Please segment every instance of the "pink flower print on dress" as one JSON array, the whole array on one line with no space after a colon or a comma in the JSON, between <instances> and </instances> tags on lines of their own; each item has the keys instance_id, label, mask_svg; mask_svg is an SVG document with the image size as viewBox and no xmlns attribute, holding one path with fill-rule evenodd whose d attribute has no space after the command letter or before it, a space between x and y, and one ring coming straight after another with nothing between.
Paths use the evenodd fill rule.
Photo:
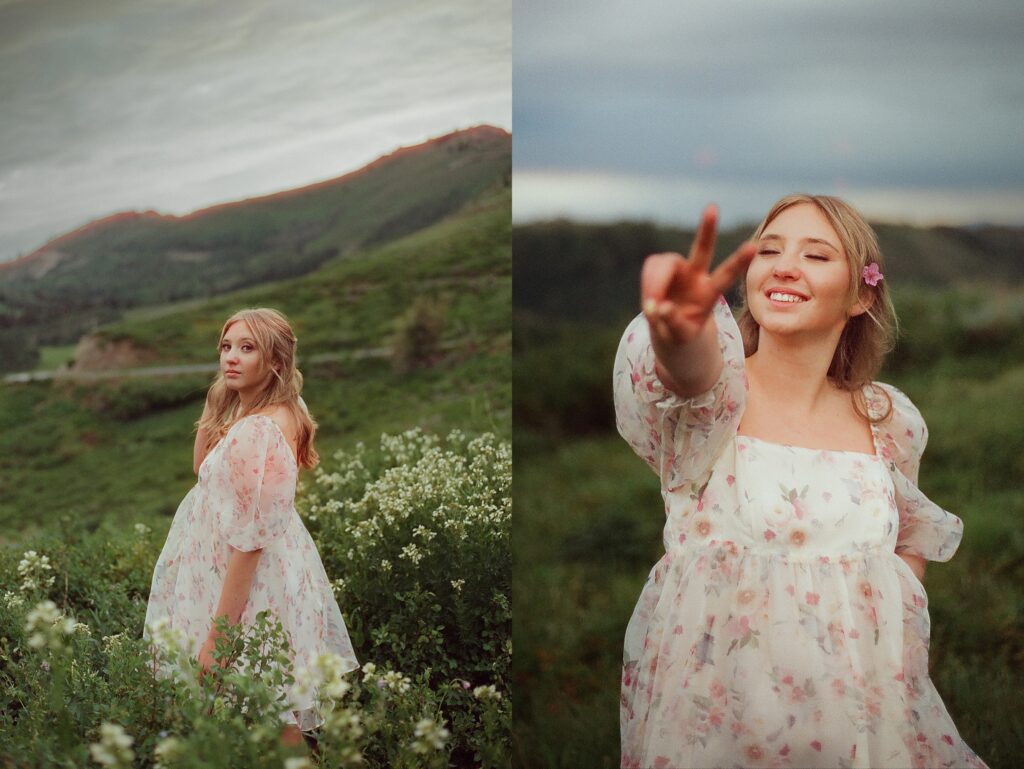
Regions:
<instances>
[{"instance_id":1,"label":"pink flower print on dress","mask_svg":"<svg viewBox=\"0 0 1024 769\"><path fill-rule=\"evenodd\" d=\"M873 262L866 266L865 266L862 272L862 277L865 283L872 286L876 286L879 281L883 279L883 275L880 270L879 265L875 262Z\"/></svg>"},{"instance_id":2,"label":"pink flower print on dress","mask_svg":"<svg viewBox=\"0 0 1024 769\"><path fill-rule=\"evenodd\" d=\"M765 750L759 745L754 744L747 746L744 752L747 759L756 762L761 761L765 756Z\"/></svg>"},{"instance_id":3,"label":"pink flower print on dress","mask_svg":"<svg viewBox=\"0 0 1024 769\"><path fill-rule=\"evenodd\" d=\"M784 500L792 506L796 518L800 520L804 519L806 512L804 505L804 498L808 490L808 486L804 486L804 488L798 492L796 488L788 489L782 485L782 493Z\"/></svg>"}]
</instances>

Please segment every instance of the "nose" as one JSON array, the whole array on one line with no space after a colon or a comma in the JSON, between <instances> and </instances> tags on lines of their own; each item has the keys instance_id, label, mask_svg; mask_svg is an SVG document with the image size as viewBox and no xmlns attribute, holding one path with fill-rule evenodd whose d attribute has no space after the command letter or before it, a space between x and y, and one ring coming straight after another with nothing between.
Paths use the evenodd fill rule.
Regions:
<instances>
[{"instance_id":1,"label":"nose","mask_svg":"<svg viewBox=\"0 0 1024 769\"><path fill-rule=\"evenodd\" d=\"M799 278L801 274L799 268L799 256L787 249L777 256L772 265L772 273L773 277L778 277Z\"/></svg>"}]
</instances>

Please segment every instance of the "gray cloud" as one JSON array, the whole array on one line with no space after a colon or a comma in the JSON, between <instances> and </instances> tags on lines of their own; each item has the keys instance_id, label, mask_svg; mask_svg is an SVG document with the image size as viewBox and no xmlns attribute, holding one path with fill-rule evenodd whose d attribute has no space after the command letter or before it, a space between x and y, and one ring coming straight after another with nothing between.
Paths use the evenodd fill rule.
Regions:
<instances>
[{"instance_id":1,"label":"gray cloud","mask_svg":"<svg viewBox=\"0 0 1024 769\"><path fill-rule=\"evenodd\" d=\"M146 207L179 214L217 202L289 188L344 173L400 146L483 121L511 128L511 0L447 0L427 4L404 0L351 4L308 1L284 4L270 0L233 0L218 3L174 0L78 1L16 0L0 4L0 161L0 259L31 249L47 238L117 210Z\"/></svg>"},{"instance_id":2,"label":"gray cloud","mask_svg":"<svg viewBox=\"0 0 1024 769\"><path fill-rule=\"evenodd\" d=\"M1019 43L1024 7L1010 2L964 5L924 3L702 2L621 4L603 0L549 4L528 0L515 3L515 158L517 174L598 173L669 182L817 190L908 189L946 194L956 189L1002 191L1019 199L1024 186L1024 84L1019 77L1024 59ZM518 198L517 215L543 208L537 199Z\"/></svg>"}]
</instances>

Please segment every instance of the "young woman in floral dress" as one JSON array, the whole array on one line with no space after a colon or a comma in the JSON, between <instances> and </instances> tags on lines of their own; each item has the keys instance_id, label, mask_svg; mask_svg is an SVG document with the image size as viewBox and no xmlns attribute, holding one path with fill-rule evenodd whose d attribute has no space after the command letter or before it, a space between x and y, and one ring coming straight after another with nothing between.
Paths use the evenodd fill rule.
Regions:
<instances>
[{"instance_id":1,"label":"young woman in floral dress","mask_svg":"<svg viewBox=\"0 0 1024 769\"><path fill-rule=\"evenodd\" d=\"M623 767L985 767L959 734L928 674L929 618L923 580L925 560L949 561L962 539L962 521L927 499L915 485L928 432L920 413L900 390L873 380L891 343L895 317L885 281L883 258L872 230L853 208L833 197L793 195L776 202L752 238L711 273L716 211L708 208L688 258L665 253L647 257L641 275L642 313L626 328L616 357L614 384L617 425L624 439L660 476L666 515L663 557L653 568L626 631L620 710ZM738 323L721 295L742 277Z\"/></svg>"},{"instance_id":2,"label":"young woman in floral dress","mask_svg":"<svg viewBox=\"0 0 1024 769\"><path fill-rule=\"evenodd\" d=\"M206 670L216 663L212 655L217 638L214 621L222 616L233 624L251 625L258 613L268 609L288 634L294 671L313 664L319 654L331 652L342 658L346 672L358 666L340 609L314 543L294 508L298 470L315 467L319 459L314 447L315 424L300 396L303 379L295 364L296 339L285 317L272 309L246 309L234 314L224 325L219 339L220 371L209 391L195 440L194 468L199 480L180 504L154 572L146 619L146 631L163 617L186 638L187 652ZM284 715L282 740L289 744L302 743L301 732L309 732L323 722L309 692L286 690L293 709Z\"/></svg>"}]
</instances>

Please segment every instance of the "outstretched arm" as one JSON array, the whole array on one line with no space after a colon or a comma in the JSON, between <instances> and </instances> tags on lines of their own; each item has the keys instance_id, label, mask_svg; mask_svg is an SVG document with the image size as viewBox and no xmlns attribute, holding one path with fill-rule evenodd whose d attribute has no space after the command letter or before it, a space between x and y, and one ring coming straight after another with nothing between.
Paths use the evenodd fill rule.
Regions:
<instances>
[{"instance_id":1,"label":"outstretched arm","mask_svg":"<svg viewBox=\"0 0 1024 769\"><path fill-rule=\"evenodd\" d=\"M752 243L745 243L714 271L709 273L716 235L717 208L707 206L688 259L678 254L656 254L646 258L641 275L641 302L650 326L650 339L656 358L655 370L664 387L686 399L708 391L718 379L723 367L723 358L719 347L717 329L711 317L719 296L729 288L745 270L756 252Z\"/></svg>"}]
</instances>

